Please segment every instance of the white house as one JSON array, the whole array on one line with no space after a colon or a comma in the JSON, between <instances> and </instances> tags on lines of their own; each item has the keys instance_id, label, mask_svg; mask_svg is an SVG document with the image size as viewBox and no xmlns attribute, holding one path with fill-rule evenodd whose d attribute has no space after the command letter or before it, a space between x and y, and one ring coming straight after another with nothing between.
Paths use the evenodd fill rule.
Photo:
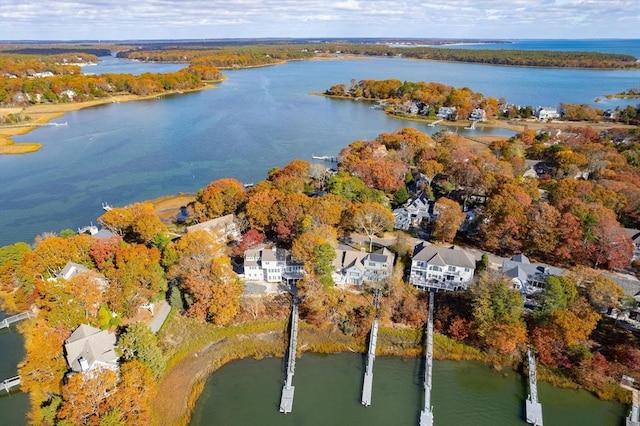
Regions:
<instances>
[{"instance_id":1,"label":"white house","mask_svg":"<svg viewBox=\"0 0 640 426\"><path fill-rule=\"evenodd\" d=\"M304 273L303 264L297 261L291 256L287 250L281 249L275 247L271 248L259 247L261 248L252 249L245 251L244 262L244 276L247 281L253 280L264 281L271 283L278 283L291 284L302 278Z\"/></svg>"},{"instance_id":2,"label":"white house","mask_svg":"<svg viewBox=\"0 0 640 426\"><path fill-rule=\"evenodd\" d=\"M523 295L532 294L541 291L544 287L544 283L547 277L554 275L563 275L564 269L541 264L531 263L527 256L523 254L518 254L507 260L503 261L501 272L512 280L513 288L519 290Z\"/></svg>"},{"instance_id":3,"label":"white house","mask_svg":"<svg viewBox=\"0 0 640 426\"><path fill-rule=\"evenodd\" d=\"M102 290L104 290L108 284L108 280L101 274L84 266L84 265L72 262L67 262L64 268L54 277L49 279L49 281L56 281L59 279L69 280L75 276L84 273L89 274Z\"/></svg>"},{"instance_id":4,"label":"white house","mask_svg":"<svg viewBox=\"0 0 640 426\"><path fill-rule=\"evenodd\" d=\"M456 107L439 107L438 113L436 115L441 118L446 119L455 119L456 117Z\"/></svg>"},{"instance_id":5,"label":"white house","mask_svg":"<svg viewBox=\"0 0 640 426\"><path fill-rule=\"evenodd\" d=\"M394 220L394 228L399 229L407 230L412 226L419 226L423 220L430 222L435 219L435 215L434 206L435 202L427 199L425 195L422 192L419 196L412 200L404 207L393 210Z\"/></svg>"},{"instance_id":6,"label":"white house","mask_svg":"<svg viewBox=\"0 0 640 426\"><path fill-rule=\"evenodd\" d=\"M556 119L560 117L560 114L557 108L551 107L543 107L539 106L536 110L534 114L538 120L543 120Z\"/></svg>"},{"instance_id":7,"label":"white house","mask_svg":"<svg viewBox=\"0 0 640 426\"><path fill-rule=\"evenodd\" d=\"M361 285L365 281L376 282L380 283L385 281L390 277L392 273L395 256L392 252L385 248L372 253L356 250L348 246L341 245L336 248L336 257L333 262L334 270L332 277L335 284L342 285Z\"/></svg>"},{"instance_id":8,"label":"white house","mask_svg":"<svg viewBox=\"0 0 640 426\"><path fill-rule=\"evenodd\" d=\"M67 362L72 371L77 372L87 372L97 368L108 368L115 371L119 368L118 361L118 355L115 350L116 342L116 335L105 330L101 330L88 325L83 324L78 327L65 342L64 348L65 348Z\"/></svg>"},{"instance_id":9,"label":"white house","mask_svg":"<svg viewBox=\"0 0 640 426\"><path fill-rule=\"evenodd\" d=\"M480 108L474 108L469 117L470 120L475 121L485 122L486 120L486 111Z\"/></svg>"},{"instance_id":10,"label":"white house","mask_svg":"<svg viewBox=\"0 0 640 426\"><path fill-rule=\"evenodd\" d=\"M475 266L475 258L464 250L453 247L441 247L430 245L426 242L422 242L416 246L412 259L410 277L410 283L420 289L452 290L466 289L473 277Z\"/></svg>"}]
</instances>

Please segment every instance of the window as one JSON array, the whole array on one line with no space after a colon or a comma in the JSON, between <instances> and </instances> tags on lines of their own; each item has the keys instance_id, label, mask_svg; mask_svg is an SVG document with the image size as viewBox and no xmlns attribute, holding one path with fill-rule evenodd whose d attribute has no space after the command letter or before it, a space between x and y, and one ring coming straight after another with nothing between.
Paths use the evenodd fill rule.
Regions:
<instances>
[{"instance_id":1,"label":"window","mask_svg":"<svg viewBox=\"0 0 640 426\"><path fill-rule=\"evenodd\" d=\"M455 272L456 268L457 267L449 265L448 267L448 271L451 272Z\"/></svg>"}]
</instances>

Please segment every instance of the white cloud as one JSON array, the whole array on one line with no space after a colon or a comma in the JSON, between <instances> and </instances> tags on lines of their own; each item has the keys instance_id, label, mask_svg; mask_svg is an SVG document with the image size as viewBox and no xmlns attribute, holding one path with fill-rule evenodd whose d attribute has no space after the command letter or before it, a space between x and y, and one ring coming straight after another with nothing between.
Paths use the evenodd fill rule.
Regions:
<instances>
[{"instance_id":1,"label":"white cloud","mask_svg":"<svg viewBox=\"0 0 640 426\"><path fill-rule=\"evenodd\" d=\"M337 1L309 0L302 2L298 0L140 0L133 2L127 0L3 0L0 4L0 39L115 39L261 37L330 37L334 36L375 37L528 38L640 38L640 2L634 0L515 0L500 2L493 0L463 0L427 3L414 0L341 0Z\"/></svg>"}]
</instances>

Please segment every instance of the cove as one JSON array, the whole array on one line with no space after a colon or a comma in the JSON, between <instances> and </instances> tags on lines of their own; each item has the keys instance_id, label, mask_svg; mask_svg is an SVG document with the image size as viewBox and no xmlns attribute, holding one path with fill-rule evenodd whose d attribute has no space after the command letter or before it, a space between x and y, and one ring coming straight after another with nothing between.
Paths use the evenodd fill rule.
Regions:
<instances>
[{"instance_id":1,"label":"cove","mask_svg":"<svg viewBox=\"0 0 640 426\"><path fill-rule=\"evenodd\" d=\"M417 425L419 412L422 408L423 398L422 388L424 369L424 359L389 357L376 357L371 407L363 407L360 401L365 360L363 355L350 353L327 355L305 353L296 361L295 396L292 413L284 415L278 409L284 376L282 359L270 358L261 360L245 359L226 364L209 378L195 408L191 422L192 426L210 425L242 426L251 424L265 426L321 426L332 425L403 426ZM524 425L524 399L526 395L526 379L516 372L509 370L498 372L483 364L466 361L434 361L432 403L434 410L434 423L440 426L503 426ZM544 421L548 425L619 426L625 413L624 407L618 403L601 401L587 392L554 388L544 383L538 383L539 396L543 405Z\"/></svg>"},{"instance_id":2,"label":"cove","mask_svg":"<svg viewBox=\"0 0 640 426\"><path fill-rule=\"evenodd\" d=\"M13 325L12 327L0 329L0 381L1 381L18 374L18 364L23 360L25 353L23 337ZM18 390L13 390L11 394L7 394L4 390L0 390L0 424L5 425L18 426L27 424L25 415L29 408L29 395ZM7 315L0 310L0 320L4 319Z\"/></svg>"}]
</instances>

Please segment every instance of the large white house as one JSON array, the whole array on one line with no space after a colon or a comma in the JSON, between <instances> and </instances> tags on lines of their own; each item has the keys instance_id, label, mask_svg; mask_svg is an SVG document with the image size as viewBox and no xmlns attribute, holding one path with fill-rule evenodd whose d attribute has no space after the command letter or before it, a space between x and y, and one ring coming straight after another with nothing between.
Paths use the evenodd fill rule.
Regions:
<instances>
[{"instance_id":1,"label":"large white house","mask_svg":"<svg viewBox=\"0 0 640 426\"><path fill-rule=\"evenodd\" d=\"M535 113L534 113L537 119L542 121L543 120L556 119L560 117L560 114L557 108L551 107L541 107L541 106L536 109Z\"/></svg>"},{"instance_id":2,"label":"large white house","mask_svg":"<svg viewBox=\"0 0 640 426\"><path fill-rule=\"evenodd\" d=\"M452 290L466 289L473 278L475 267L475 258L464 250L453 247L439 247L422 242L416 246L412 259L410 277L410 283L419 289Z\"/></svg>"},{"instance_id":3,"label":"large white house","mask_svg":"<svg viewBox=\"0 0 640 426\"><path fill-rule=\"evenodd\" d=\"M64 348L65 348L67 362L72 371L77 372L87 372L97 368L107 368L113 370L119 369L118 359L118 355L115 350L116 342L116 334L84 324L78 327L65 342Z\"/></svg>"},{"instance_id":4,"label":"large white house","mask_svg":"<svg viewBox=\"0 0 640 426\"><path fill-rule=\"evenodd\" d=\"M253 280L264 281L271 283L279 283L290 284L300 279L304 272L302 264L293 259L287 250L274 247L272 248L261 247L245 251L244 262L244 276L247 281Z\"/></svg>"},{"instance_id":5,"label":"large white house","mask_svg":"<svg viewBox=\"0 0 640 426\"><path fill-rule=\"evenodd\" d=\"M395 256L392 252L385 248L372 253L356 250L348 246L341 245L336 248L336 257L333 262L334 270L332 277L335 284L340 285L362 285L365 281L381 283L388 279L392 273Z\"/></svg>"}]
</instances>

